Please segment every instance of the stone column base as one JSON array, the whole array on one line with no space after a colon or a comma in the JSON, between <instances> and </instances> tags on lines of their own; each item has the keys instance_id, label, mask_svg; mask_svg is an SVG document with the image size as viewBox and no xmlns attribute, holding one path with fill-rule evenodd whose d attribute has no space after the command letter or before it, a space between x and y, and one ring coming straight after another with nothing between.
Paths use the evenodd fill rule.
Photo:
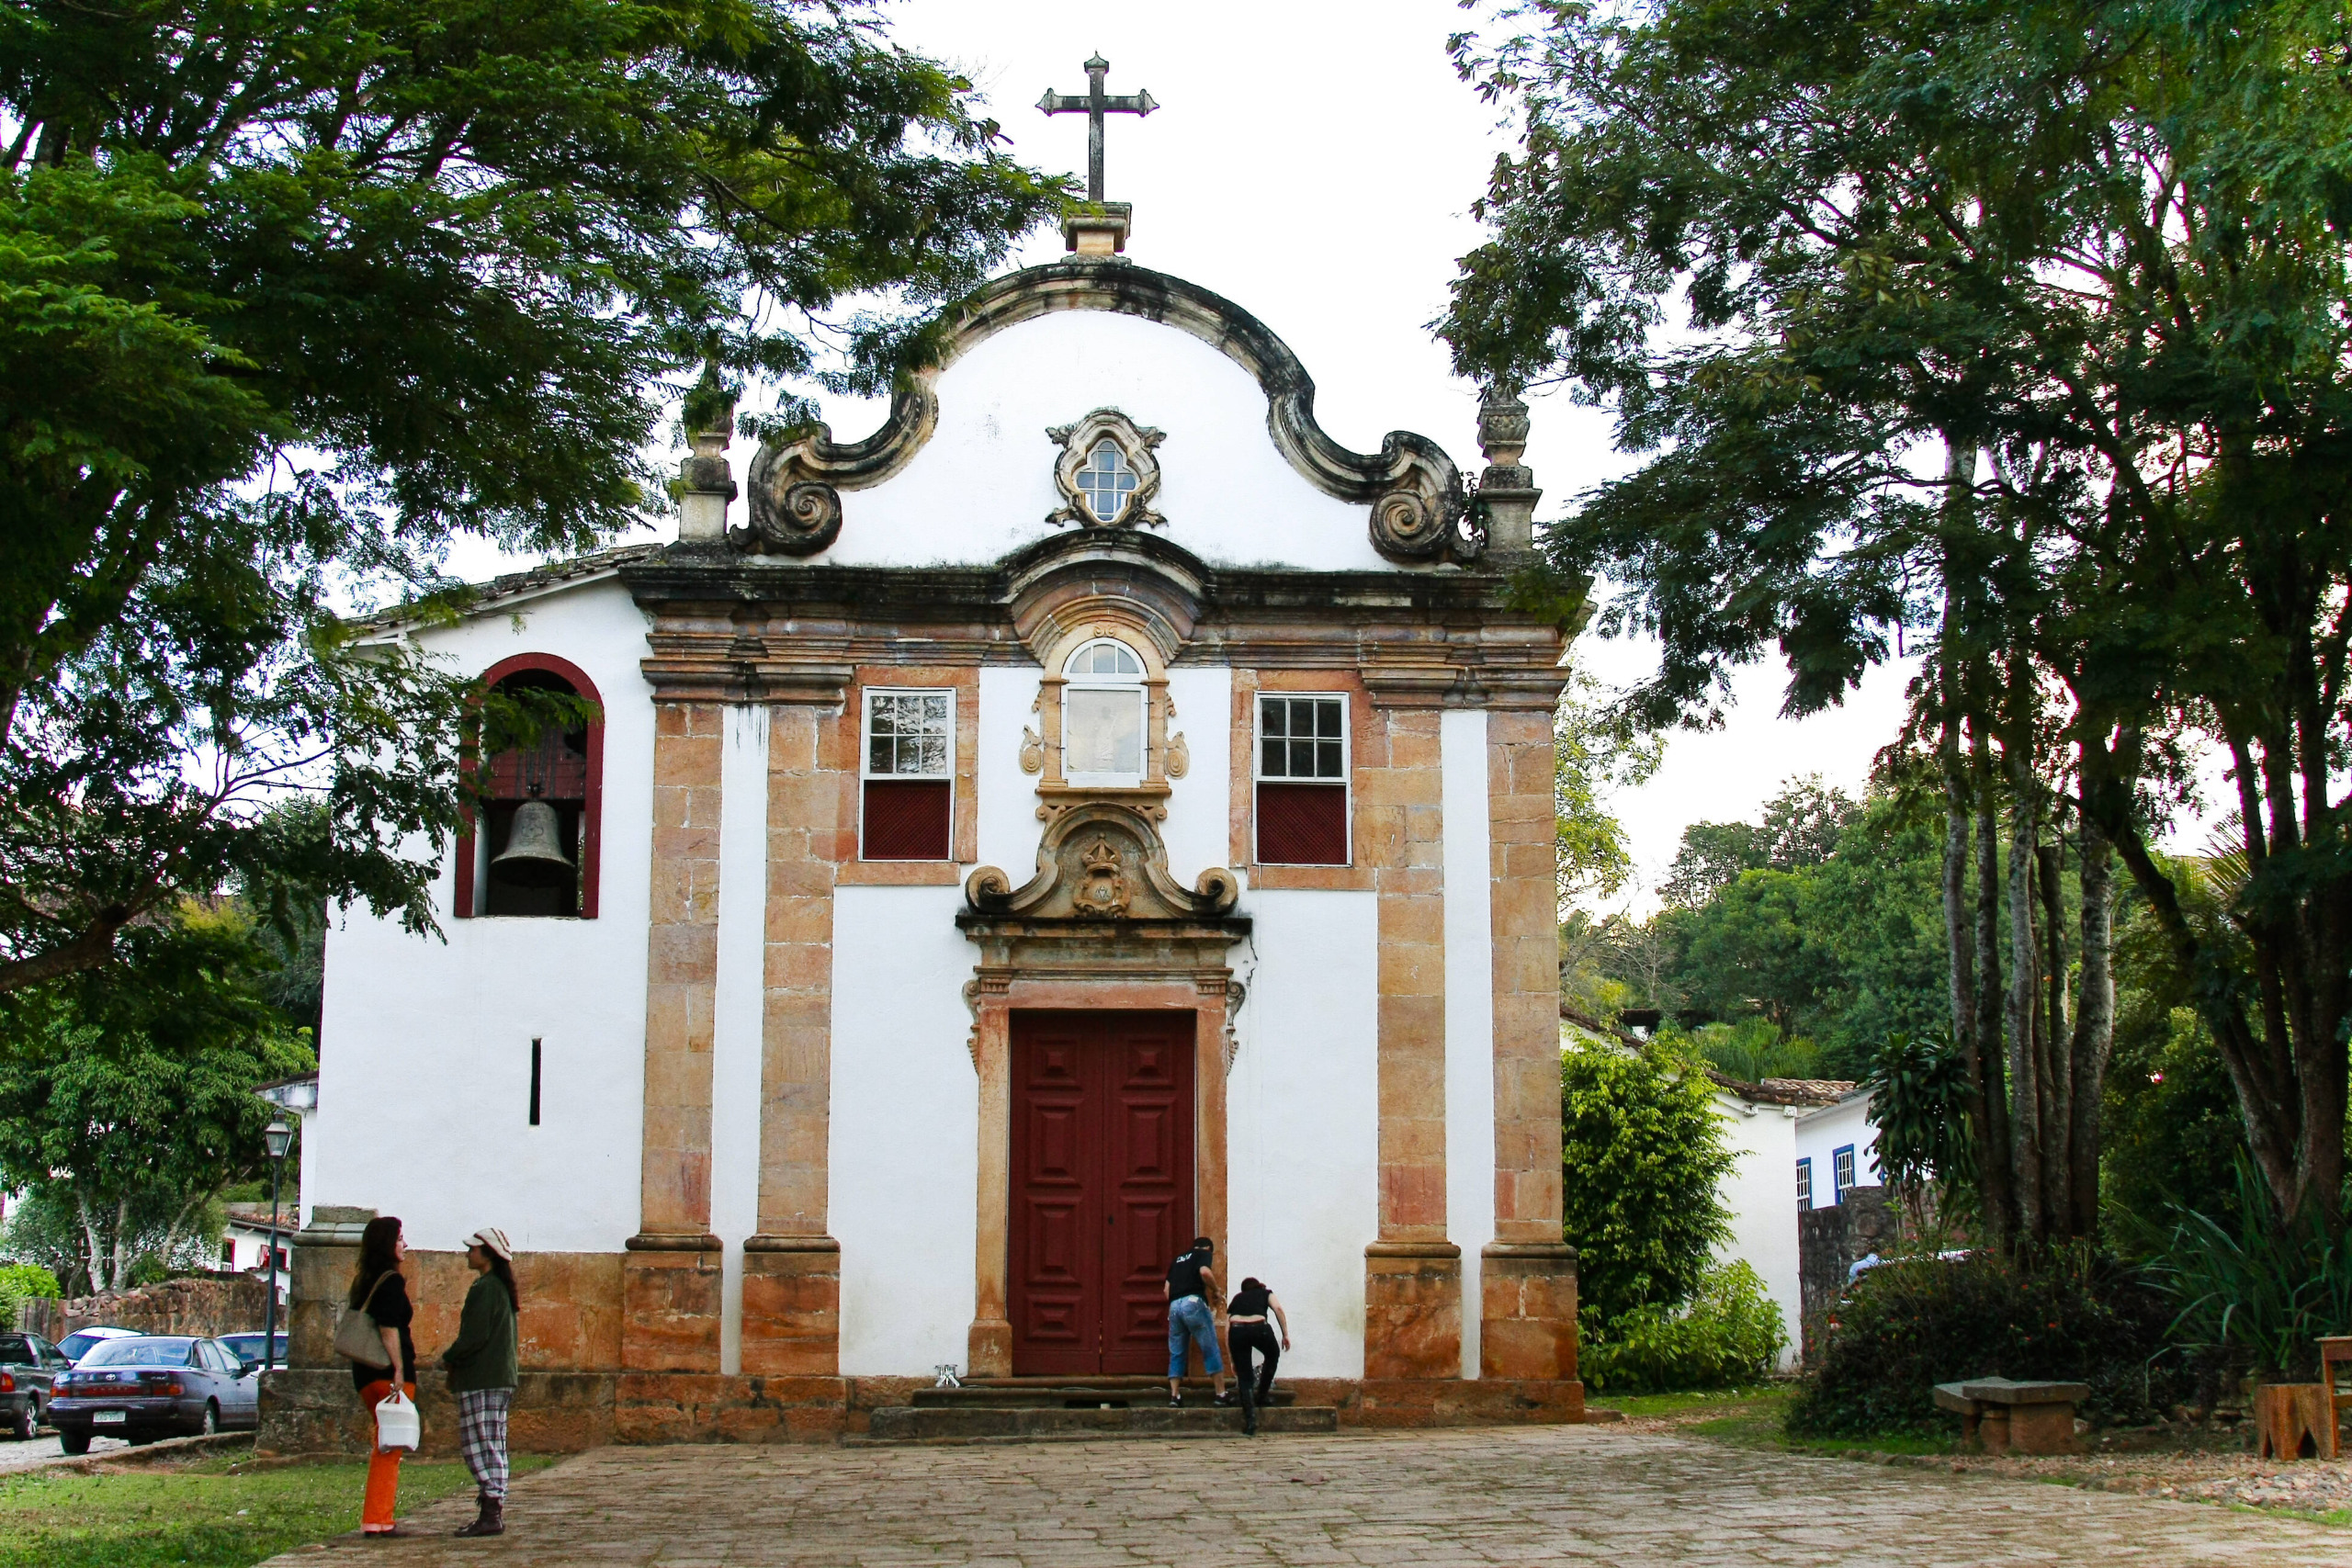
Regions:
<instances>
[{"instance_id":1,"label":"stone column base","mask_svg":"<svg viewBox=\"0 0 2352 1568\"><path fill-rule=\"evenodd\" d=\"M720 1363L723 1247L715 1235L641 1235L628 1238L622 1266L621 1367L626 1371L718 1372Z\"/></svg>"},{"instance_id":2,"label":"stone column base","mask_svg":"<svg viewBox=\"0 0 2352 1568\"><path fill-rule=\"evenodd\" d=\"M1480 1369L1481 1379L1554 1381L1577 1378L1577 1255L1574 1247L1562 1244L1495 1242L1482 1249Z\"/></svg>"},{"instance_id":3,"label":"stone column base","mask_svg":"<svg viewBox=\"0 0 2352 1568\"><path fill-rule=\"evenodd\" d=\"M1448 1242L1374 1242L1365 1251L1365 1380L1459 1378L1462 1368L1462 1287L1459 1247Z\"/></svg>"},{"instance_id":4,"label":"stone column base","mask_svg":"<svg viewBox=\"0 0 2352 1568\"><path fill-rule=\"evenodd\" d=\"M744 1241L741 1352L743 1375L831 1378L838 1375L840 1323L840 1246L830 1236L754 1235Z\"/></svg>"},{"instance_id":5,"label":"stone column base","mask_svg":"<svg viewBox=\"0 0 2352 1568\"><path fill-rule=\"evenodd\" d=\"M967 1359L965 1376L976 1378L1000 1378L1012 1376L1012 1326L1009 1320L982 1318L974 1320L967 1334Z\"/></svg>"}]
</instances>

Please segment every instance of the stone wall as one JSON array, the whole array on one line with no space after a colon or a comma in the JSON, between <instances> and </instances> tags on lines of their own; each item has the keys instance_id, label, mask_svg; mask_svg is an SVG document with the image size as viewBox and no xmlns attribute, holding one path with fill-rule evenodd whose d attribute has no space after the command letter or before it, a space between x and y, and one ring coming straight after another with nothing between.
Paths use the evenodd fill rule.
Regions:
<instances>
[{"instance_id":1,"label":"stone wall","mask_svg":"<svg viewBox=\"0 0 2352 1568\"><path fill-rule=\"evenodd\" d=\"M1901 1211L1883 1186L1848 1188L1838 1204L1799 1212L1799 1260L1804 1354L1806 1364L1815 1364L1820 1331L1831 1316L1846 1285L1848 1270L1853 1263L1874 1251L1885 1257L1901 1238Z\"/></svg>"},{"instance_id":2,"label":"stone wall","mask_svg":"<svg viewBox=\"0 0 2352 1568\"><path fill-rule=\"evenodd\" d=\"M268 1291L262 1282L241 1275L207 1275L164 1280L150 1286L62 1301L39 1299L22 1303L17 1325L55 1342L84 1327L107 1325L150 1334L208 1337L265 1329Z\"/></svg>"}]
</instances>

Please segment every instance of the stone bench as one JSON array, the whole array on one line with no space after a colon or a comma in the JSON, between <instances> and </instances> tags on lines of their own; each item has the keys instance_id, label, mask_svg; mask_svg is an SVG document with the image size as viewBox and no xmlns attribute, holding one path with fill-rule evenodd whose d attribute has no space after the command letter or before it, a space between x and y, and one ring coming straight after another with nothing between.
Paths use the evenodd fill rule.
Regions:
<instances>
[{"instance_id":1,"label":"stone bench","mask_svg":"<svg viewBox=\"0 0 2352 1568\"><path fill-rule=\"evenodd\" d=\"M2075 1406L2090 1392L2086 1384L1988 1378L1935 1385L1936 1405L1962 1416L1963 1444L1991 1453L2051 1454L2075 1450Z\"/></svg>"}]
</instances>

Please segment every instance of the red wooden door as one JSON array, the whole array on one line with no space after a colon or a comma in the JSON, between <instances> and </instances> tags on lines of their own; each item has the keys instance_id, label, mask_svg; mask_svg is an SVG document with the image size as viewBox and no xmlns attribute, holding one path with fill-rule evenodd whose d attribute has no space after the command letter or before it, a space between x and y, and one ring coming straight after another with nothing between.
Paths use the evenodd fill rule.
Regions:
<instances>
[{"instance_id":1,"label":"red wooden door","mask_svg":"<svg viewBox=\"0 0 2352 1568\"><path fill-rule=\"evenodd\" d=\"M1188 1013L1021 1011L1012 1017L1012 1179L1009 1272L1015 1375L1159 1374L1166 1368L1165 1304L1161 1288L1167 1266L1193 1233L1193 1016Z\"/></svg>"}]
</instances>

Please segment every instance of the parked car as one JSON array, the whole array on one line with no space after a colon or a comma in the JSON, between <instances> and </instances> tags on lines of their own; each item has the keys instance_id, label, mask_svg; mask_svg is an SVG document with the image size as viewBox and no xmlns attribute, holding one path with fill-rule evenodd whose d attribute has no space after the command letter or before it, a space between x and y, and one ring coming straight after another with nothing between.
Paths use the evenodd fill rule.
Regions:
<instances>
[{"instance_id":1,"label":"parked car","mask_svg":"<svg viewBox=\"0 0 2352 1568\"><path fill-rule=\"evenodd\" d=\"M53 1379L69 1369L71 1363L59 1348L40 1336L19 1333L0 1334L0 1433L17 1440L31 1439L43 1420L51 1396Z\"/></svg>"},{"instance_id":2,"label":"parked car","mask_svg":"<svg viewBox=\"0 0 2352 1568\"><path fill-rule=\"evenodd\" d=\"M78 1330L65 1337L59 1344L58 1348L69 1362L76 1364L96 1346L109 1339L139 1337L141 1331L109 1325L94 1325Z\"/></svg>"},{"instance_id":3,"label":"parked car","mask_svg":"<svg viewBox=\"0 0 2352 1568\"><path fill-rule=\"evenodd\" d=\"M195 1435L258 1425L258 1364L243 1360L215 1339L183 1337L142 1337L111 1339L96 1347L71 1370L58 1375L48 1407L50 1423L59 1431L62 1448L68 1454L85 1454L95 1435L121 1437L137 1445L174 1435Z\"/></svg>"},{"instance_id":4,"label":"parked car","mask_svg":"<svg viewBox=\"0 0 2352 1568\"><path fill-rule=\"evenodd\" d=\"M271 1368L284 1368L287 1364L288 1337L286 1331L280 1329L273 1337L274 1355L265 1359L263 1353L264 1331L229 1334L218 1337L219 1342L228 1347L232 1352L244 1361L262 1362Z\"/></svg>"}]
</instances>

